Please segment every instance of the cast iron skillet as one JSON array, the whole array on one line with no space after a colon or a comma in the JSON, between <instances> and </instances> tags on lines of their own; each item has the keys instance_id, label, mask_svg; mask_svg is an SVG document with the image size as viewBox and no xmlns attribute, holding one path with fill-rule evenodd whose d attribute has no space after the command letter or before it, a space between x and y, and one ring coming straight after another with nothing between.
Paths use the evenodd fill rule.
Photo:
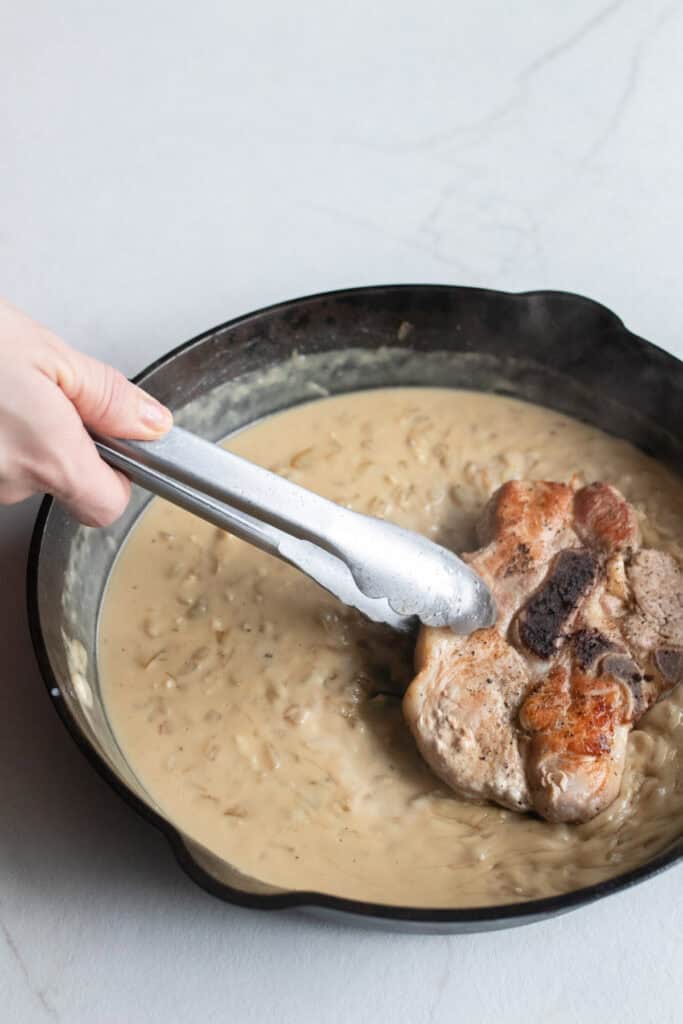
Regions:
<instances>
[{"instance_id":1,"label":"cast iron skillet","mask_svg":"<svg viewBox=\"0 0 683 1024\"><path fill-rule=\"evenodd\" d=\"M550 291L515 294L447 286L399 285L356 289L327 293L279 304L218 326L168 353L135 378L176 412L176 421L215 440L262 415L321 395L369 387L412 384L464 387L512 395L560 410L626 439L681 472L683 468L683 363L627 330L615 313L582 296ZM50 698L68 730L95 768L130 805L166 835L181 866L201 887L229 902L260 909L305 908L315 913L384 929L463 932L503 928L544 919L625 889L675 863L683 856L683 834L673 847L638 868L604 882L559 896L516 904L467 909L438 909L374 904L316 893L277 890L244 877L191 842L162 817L131 772L113 737L101 702L96 663L97 616L105 583L117 551L148 497L136 490L125 517L106 531L90 531L78 526L48 497L41 506L30 547L28 570L28 613L34 647Z\"/></svg>"}]
</instances>

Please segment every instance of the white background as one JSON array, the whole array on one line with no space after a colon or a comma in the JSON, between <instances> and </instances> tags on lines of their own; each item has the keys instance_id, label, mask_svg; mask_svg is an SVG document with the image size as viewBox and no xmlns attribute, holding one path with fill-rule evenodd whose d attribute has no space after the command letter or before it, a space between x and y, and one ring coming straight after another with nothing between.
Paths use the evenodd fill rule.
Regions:
<instances>
[{"instance_id":1,"label":"white background","mask_svg":"<svg viewBox=\"0 0 683 1024\"><path fill-rule=\"evenodd\" d=\"M561 3L538 0L380 0L376 2L109 2L5 0L0 18L0 291L70 340L131 372L201 329L264 304L326 288L397 281L462 283L517 290L551 286L590 294L615 309L633 330L683 355L683 87L683 4L648 0ZM323 925L299 915L259 914L224 906L197 889L178 871L163 840L135 817L88 768L48 706L30 650L22 606L25 550L35 503L0 512L0 644L0 1019L10 1022L300 1022L577 1021L664 1022L680 1020L683 988L683 868L563 919L517 931L467 937L391 936Z\"/></svg>"}]
</instances>

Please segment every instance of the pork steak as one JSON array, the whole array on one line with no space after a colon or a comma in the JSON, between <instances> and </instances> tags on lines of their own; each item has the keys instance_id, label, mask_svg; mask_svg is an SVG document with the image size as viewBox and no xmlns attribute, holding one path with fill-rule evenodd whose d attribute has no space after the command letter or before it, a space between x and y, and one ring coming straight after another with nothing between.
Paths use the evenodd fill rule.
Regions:
<instances>
[{"instance_id":1,"label":"pork steak","mask_svg":"<svg viewBox=\"0 0 683 1024\"><path fill-rule=\"evenodd\" d=\"M677 562L666 552L641 548L635 511L615 488L601 482L576 490L562 483L511 481L493 494L479 525L480 550L464 557L491 587L499 610L496 625L465 637L423 626L417 641L415 677L404 696L403 711L424 759L449 786L466 797L490 800L517 811L534 811L551 822L584 822L594 817L617 797L623 776L628 732L648 708L683 679L683 575Z\"/></svg>"}]
</instances>

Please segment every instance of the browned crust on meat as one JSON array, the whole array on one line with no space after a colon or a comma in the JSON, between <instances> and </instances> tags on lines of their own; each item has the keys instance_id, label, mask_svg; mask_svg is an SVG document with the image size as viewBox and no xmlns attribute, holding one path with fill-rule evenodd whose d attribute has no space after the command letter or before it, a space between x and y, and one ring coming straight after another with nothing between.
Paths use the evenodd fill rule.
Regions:
<instances>
[{"instance_id":1,"label":"browned crust on meat","mask_svg":"<svg viewBox=\"0 0 683 1024\"><path fill-rule=\"evenodd\" d=\"M579 535L587 544L611 553L636 547L639 540L639 532L637 518L635 512L617 489L604 483L596 482L581 489L576 493L574 501L574 514L576 530Z\"/></svg>"},{"instance_id":2,"label":"browned crust on meat","mask_svg":"<svg viewBox=\"0 0 683 1024\"><path fill-rule=\"evenodd\" d=\"M546 679L527 697L520 713L520 723L529 735L527 754L527 772L536 810L549 821L576 823L587 820L608 807L618 794L624 765L626 727L630 725L631 697L622 683L612 677L586 673L576 666L554 665Z\"/></svg>"},{"instance_id":3,"label":"browned crust on meat","mask_svg":"<svg viewBox=\"0 0 683 1024\"><path fill-rule=\"evenodd\" d=\"M615 728L624 722L630 712L631 702L620 681L611 676L601 676L585 672L576 666L569 668L565 665L554 665L548 675L526 699L520 712L520 724L528 733L538 734L545 748L556 753L561 752L572 755L598 757L610 751Z\"/></svg>"},{"instance_id":4,"label":"browned crust on meat","mask_svg":"<svg viewBox=\"0 0 683 1024\"><path fill-rule=\"evenodd\" d=\"M525 571L542 556L549 539L557 533L566 521L574 496L572 489L564 484L548 482L531 483L523 481L510 481L502 486L492 497L482 517L479 533L483 545L495 541L495 550L488 553L487 570L495 575L510 575ZM486 551L476 553L485 556Z\"/></svg>"}]
</instances>

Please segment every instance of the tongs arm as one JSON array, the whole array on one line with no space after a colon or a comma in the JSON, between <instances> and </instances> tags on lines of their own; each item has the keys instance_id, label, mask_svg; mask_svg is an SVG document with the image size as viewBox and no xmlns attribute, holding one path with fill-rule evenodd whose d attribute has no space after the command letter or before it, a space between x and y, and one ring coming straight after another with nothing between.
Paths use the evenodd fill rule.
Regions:
<instances>
[{"instance_id":1,"label":"tongs arm","mask_svg":"<svg viewBox=\"0 0 683 1024\"><path fill-rule=\"evenodd\" d=\"M183 429L174 427L160 440L149 442L94 437L102 456L138 483L267 551L301 568L343 601L359 608L372 618L405 630L418 619L427 625L450 628L463 634L492 624L496 617L492 597L484 581L453 553L412 531L347 509Z\"/></svg>"},{"instance_id":2,"label":"tongs arm","mask_svg":"<svg viewBox=\"0 0 683 1024\"><path fill-rule=\"evenodd\" d=\"M385 600L368 597L359 590L347 566L341 560L313 543L291 535L200 490L177 478L173 465L167 463L168 472L161 468L164 462L155 458L155 453L142 447L143 443L92 436L101 457L111 466L121 471L138 485L264 551L298 568L346 604L357 608L373 621L383 622L402 632L410 631L416 624L415 617L396 614ZM179 473L188 479L192 474Z\"/></svg>"}]
</instances>

